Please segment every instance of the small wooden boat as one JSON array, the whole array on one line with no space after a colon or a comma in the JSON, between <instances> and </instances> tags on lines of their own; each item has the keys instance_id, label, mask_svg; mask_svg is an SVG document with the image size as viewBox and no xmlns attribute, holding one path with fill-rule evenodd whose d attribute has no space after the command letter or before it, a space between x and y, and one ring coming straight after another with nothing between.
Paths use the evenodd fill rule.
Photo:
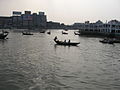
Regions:
<instances>
[{"instance_id":1,"label":"small wooden boat","mask_svg":"<svg viewBox=\"0 0 120 90\"><path fill-rule=\"evenodd\" d=\"M45 33L45 31L40 31L40 33Z\"/></svg>"},{"instance_id":2,"label":"small wooden boat","mask_svg":"<svg viewBox=\"0 0 120 90\"><path fill-rule=\"evenodd\" d=\"M48 33L47 31L47 34L51 34L50 30Z\"/></svg>"},{"instance_id":3,"label":"small wooden boat","mask_svg":"<svg viewBox=\"0 0 120 90\"><path fill-rule=\"evenodd\" d=\"M120 43L120 39L115 38L111 38L111 40L115 43Z\"/></svg>"},{"instance_id":4,"label":"small wooden boat","mask_svg":"<svg viewBox=\"0 0 120 90\"><path fill-rule=\"evenodd\" d=\"M80 33L76 32L73 33L76 35L80 35Z\"/></svg>"},{"instance_id":5,"label":"small wooden boat","mask_svg":"<svg viewBox=\"0 0 120 90\"><path fill-rule=\"evenodd\" d=\"M99 40L99 42L109 44L113 44L115 42L113 40L107 39L102 39L104 40Z\"/></svg>"},{"instance_id":6,"label":"small wooden boat","mask_svg":"<svg viewBox=\"0 0 120 90\"><path fill-rule=\"evenodd\" d=\"M63 30L68 31L68 29L66 28Z\"/></svg>"},{"instance_id":7,"label":"small wooden boat","mask_svg":"<svg viewBox=\"0 0 120 90\"><path fill-rule=\"evenodd\" d=\"M10 32L4 31L3 30L1 34L0 32L0 39L5 39L9 33Z\"/></svg>"},{"instance_id":8,"label":"small wooden boat","mask_svg":"<svg viewBox=\"0 0 120 90\"><path fill-rule=\"evenodd\" d=\"M75 46L79 44L81 43L79 42L70 42L70 39L68 42L64 41L61 41L57 40L57 37L55 37L54 40L58 45L62 45L69 46Z\"/></svg>"},{"instance_id":9,"label":"small wooden boat","mask_svg":"<svg viewBox=\"0 0 120 90\"><path fill-rule=\"evenodd\" d=\"M69 34L67 32L63 32L62 30L62 34Z\"/></svg>"},{"instance_id":10,"label":"small wooden boat","mask_svg":"<svg viewBox=\"0 0 120 90\"><path fill-rule=\"evenodd\" d=\"M28 32L22 32L22 35L34 35L32 33Z\"/></svg>"}]
</instances>

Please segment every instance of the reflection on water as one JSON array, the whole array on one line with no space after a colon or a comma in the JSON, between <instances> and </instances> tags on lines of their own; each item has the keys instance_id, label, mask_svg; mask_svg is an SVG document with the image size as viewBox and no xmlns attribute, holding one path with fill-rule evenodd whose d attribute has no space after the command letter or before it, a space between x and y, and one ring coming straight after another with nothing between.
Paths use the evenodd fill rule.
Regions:
<instances>
[{"instance_id":1,"label":"reflection on water","mask_svg":"<svg viewBox=\"0 0 120 90\"><path fill-rule=\"evenodd\" d=\"M34 32L34 36L24 36L19 32L12 32L8 35L9 39L5 40L0 40L0 90L54 90L119 90L120 88L120 71L119 73L120 67L120 61L119 57L120 53L120 45L118 44L112 45L99 43L100 38L86 37L76 36L74 35L74 31L67 31L69 35L62 35L61 30L57 31L58 30L51 30L51 35ZM80 45L76 46L66 46L56 45L54 41L53 40L56 35L60 40L67 40L76 41L80 42Z\"/></svg>"}]
</instances>

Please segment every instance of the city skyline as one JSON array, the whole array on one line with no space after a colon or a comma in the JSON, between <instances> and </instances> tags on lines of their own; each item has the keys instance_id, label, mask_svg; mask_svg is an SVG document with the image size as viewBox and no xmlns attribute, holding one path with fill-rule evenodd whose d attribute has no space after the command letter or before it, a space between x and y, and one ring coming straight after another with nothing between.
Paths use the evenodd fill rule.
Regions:
<instances>
[{"instance_id":1,"label":"city skyline","mask_svg":"<svg viewBox=\"0 0 120 90\"><path fill-rule=\"evenodd\" d=\"M48 21L54 21L63 23L68 24L73 24L75 22L83 22L89 20L91 22L96 22L98 20L102 20L104 22L114 19L115 19L119 20L120 12L118 11L120 8L120 4L119 6L120 1L118 0L85 0L52 0L24 0L26 1L20 0L16 0L18 1L12 0L1 0L0 7L1 5L0 12L0 16L8 16L12 15L12 11L21 11L22 13L27 10L29 10L33 12L31 13L42 11L46 13Z\"/></svg>"}]
</instances>

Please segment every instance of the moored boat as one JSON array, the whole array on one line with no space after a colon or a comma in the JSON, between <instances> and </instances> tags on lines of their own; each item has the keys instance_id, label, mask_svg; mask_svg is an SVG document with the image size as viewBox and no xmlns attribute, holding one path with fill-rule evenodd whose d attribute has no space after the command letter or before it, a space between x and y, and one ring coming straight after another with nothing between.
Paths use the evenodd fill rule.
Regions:
<instances>
[{"instance_id":1,"label":"moored boat","mask_svg":"<svg viewBox=\"0 0 120 90\"><path fill-rule=\"evenodd\" d=\"M76 35L80 35L80 33L76 32L73 33Z\"/></svg>"},{"instance_id":2,"label":"moored boat","mask_svg":"<svg viewBox=\"0 0 120 90\"><path fill-rule=\"evenodd\" d=\"M23 35L33 35L33 33L27 32L22 32Z\"/></svg>"},{"instance_id":3,"label":"moored boat","mask_svg":"<svg viewBox=\"0 0 120 90\"><path fill-rule=\"evenodd\" d=\"M5 39L7 36L9 32L4 31L3 30L1 34L0 32L0 39Z\"/></svg>"},{"instance_id":4,"label":"moored boat","mask_svg":"<svg viewBox=\"0 0 120 90\"><path fill-rule=\"evenodd\" d=\"M40 31L40 33L45 33L45 31Z\"/></svg>"},{"instance_id":5,"label":"moored boat","mask_svg":"<svg viewBox=\"0 0 120 90\"><path fill-rule=\"evenodd\" d=\"M63 32L62 30L62 34L69 34L67 32Z\"/></svg>"},{"instance_id":6,"label":"moored boat","mask_svg":"<svg viewBox=\"0 0 120 90\"><path fill-rule=\"evenodd\" d=\"M50 30L48 33L47 31L47 34L51 34Z\"/></svg>"},{"instance_id":7,"label":"moored boat","mask_svg":"<svg viewBox=\"0 0 120 90\"><path fill-rule=\"evenodd\" d=\"M104 40L100 40L98 41L102 43L113 44L114 42L114 41L110 39L102 39Z\"/></svg>"}]
</instances>

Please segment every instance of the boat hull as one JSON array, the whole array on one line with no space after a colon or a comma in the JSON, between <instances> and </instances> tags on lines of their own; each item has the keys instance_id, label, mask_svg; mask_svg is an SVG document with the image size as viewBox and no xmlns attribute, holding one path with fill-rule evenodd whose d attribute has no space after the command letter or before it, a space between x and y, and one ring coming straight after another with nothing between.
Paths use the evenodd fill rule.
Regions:
<instances>
[{"instance_id":1,"label":"boat hull","mask_svg":"<svg viewBox=\"0 0 120 90\"><path fill-rule=\"evenodd\" d=\"M6 38L8 34L0 34L0 39L5 39Z\"/></svg>"},{"instance_id":2,"label":"boat hull","mask_svg":"<svg viewBox=\"0 0 120 90\"><path fill-rule=\"evenodd\" d=\"M26 35L34 35L31 33L24 33L24 32L21 34Z\"/></svg>"},{"instance_id":3,"label":"boat hull","mask_svg":"<svg viewBox=\"0 0 120 90\"><path fill-rule=\"evenodd\" d=\"M100 40L99 42L107 44L113 44L115 42L111 40L107 40L103 39L105 40Z\"/></svg>"},{"instance_id":4,"label":"boat hull","mask_svg":"<svg viewBox=\"0 0 120 90\"><path fill-rule=\"evenodd\" d=\"M75 46L81 43L77 42L79 43L73 42L65 42L59 41L55 41L58 45L62 45L69 46Z\"/></svg>"},{"instance_id":5,"label":"boat hull","mask_svg":"<svg viewBox=\"0 0 120 90\"><path fill-rule=\"evenodd\" d=\"M80 33L74 32L75 35L80 35Z\"/></svg>"}]
</instances>

